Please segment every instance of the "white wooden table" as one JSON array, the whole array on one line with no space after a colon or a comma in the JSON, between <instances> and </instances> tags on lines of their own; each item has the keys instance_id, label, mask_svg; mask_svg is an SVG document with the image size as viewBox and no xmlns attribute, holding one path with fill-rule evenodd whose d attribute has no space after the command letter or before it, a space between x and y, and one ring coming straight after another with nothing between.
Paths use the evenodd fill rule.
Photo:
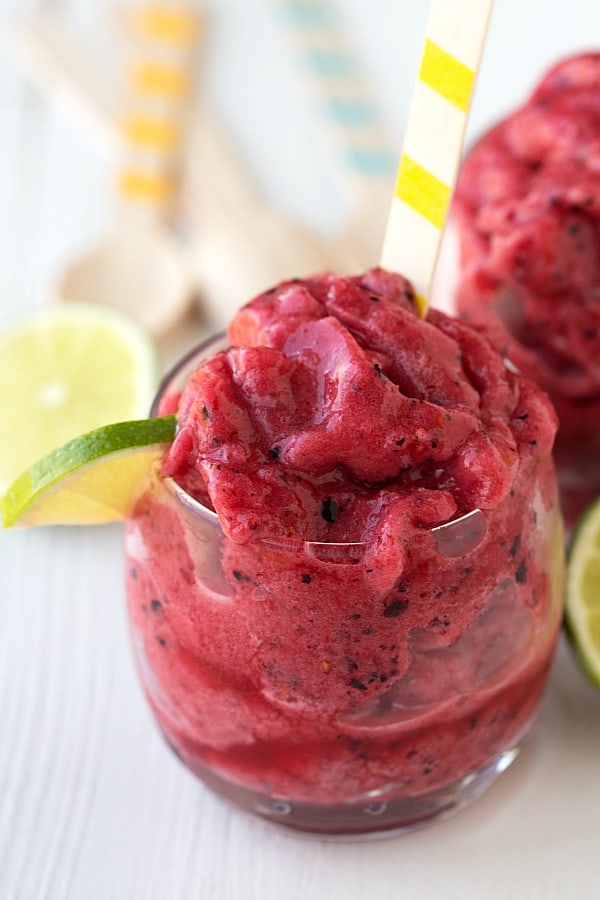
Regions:
<instances>
[{"instance_id":1,"label":"white wooden table","mask_svg":"<svg viewBox=\"0 0 600 900\"><path fill-rule=\"evenodd\" d=\"M510 898L514 900L597 900L600 896L600 696L585 682L562 643L536 729L517 762L473 807L427 830L378 842L339 844L300 839L228 808L185 771L160 739L144 703L132 668L124 613L120 527L112 526L84 529L51 529L0 535L0 900L318 900L353 900ZM108 167L80 131L15 74L4 57L0 62L0 321L46 302L49 284L72 255L100 234L110 218ZM317 137L307 141L301 134L315 124L284 49L266 53L276 32L266 0L214 0L215 23L205 87L218 103L269 198L314 227L335 228L340 214ZM600 42L600 8L595 0L498 0L470 129L472 134L520 98L544 67L562 52ZM425 0L338 0L356 36L394 135L399 141L419 52ZM91 31L101 22L101 2L71 2L72 15ZM31 0L1 0L2 24L36 6ZM273 144L296 156L296 180L289 186ZM285 134L273 141L285 116ZM257 68L251 78L247 72L250 57ZM18 391L18 385L1 385L2 391Z\"/></svg>"}]
</instances>

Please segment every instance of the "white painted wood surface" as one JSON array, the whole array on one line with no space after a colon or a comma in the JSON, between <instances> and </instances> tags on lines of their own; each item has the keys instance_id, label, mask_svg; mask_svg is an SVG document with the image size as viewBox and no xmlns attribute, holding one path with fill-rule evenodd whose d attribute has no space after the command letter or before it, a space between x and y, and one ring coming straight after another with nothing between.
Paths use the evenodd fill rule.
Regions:
<instances>
[{"instance_id":1,"label":"white painted wood surface","mask_svg":"<svg viewBox=\"0 0 600 900\"><path fill-rule=\"evenodd\" d=\"M480 801L454 818L408 836L370 843L336 844L299 839L230 809L195 781L164 746L147 711L132 668L124 613L120 527L53 529L0 535L0 899L11 900L354 900L510 898L514 900L599 900L598 858L600 843L600 697L586 684L563 644L533 737L515 764ZM0 325L19 312L46 303L49 284L68 260L102 232L110 218L110 167L69 120L55 111L12 70L4 56L0 60ZM207 54L206 89L217 101L269 198L313 227L336 228L342 206L329 181L331 165L318 140L298 139L315 124L282 44L266 57L276 32L266 0L214 0L214 38ZM561 52L600 42L600 10L596 1L498 0L473 115L472 133L522 96L524 88ZM424 0L337 0L356 34L394 135L400 138L410 90L397 85L413 78L426 10ZM97 37L107 8L97 0L70 2L71 15ZM1 0L2 25L37 5L31 0ZM280 159L295 158L295 181L290 188ZM279 133L291 103L297 114ZM256 63L253 77L243 76L250 58ZM18 385L1 385L2 391L18 391Z\"/></svg>"}]
</instances>

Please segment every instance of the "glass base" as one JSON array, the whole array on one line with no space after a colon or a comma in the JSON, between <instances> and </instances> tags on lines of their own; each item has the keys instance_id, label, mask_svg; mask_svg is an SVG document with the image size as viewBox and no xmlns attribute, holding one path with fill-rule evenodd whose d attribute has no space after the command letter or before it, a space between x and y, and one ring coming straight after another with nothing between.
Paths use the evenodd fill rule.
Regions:
<instances>
[{"instance_id":1,"label":"glass base","mask_svg":"<svg viewBox=\"0 0 600 900\"><path fill-rule=\"evenodd\" d=\"M326 805L290 802L284 799L270 798L225 780L197 763L186 761L186 765L213 791L247 812L297 832L306 837L335 840L368 839L383 838L417 829L453 814L476 800L514 760L518 754L521 745L517 744L501 754L491 763L440 789L418 796L383 799L371 798L361 803L332 805Z\"/></svg>"}]
</instances>

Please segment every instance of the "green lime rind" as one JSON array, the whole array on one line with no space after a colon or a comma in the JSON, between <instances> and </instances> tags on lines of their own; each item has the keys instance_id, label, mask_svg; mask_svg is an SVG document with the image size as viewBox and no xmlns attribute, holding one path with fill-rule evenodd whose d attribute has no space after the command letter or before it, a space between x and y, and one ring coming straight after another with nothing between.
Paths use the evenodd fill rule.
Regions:
<instances>
[{"instance_id":1,"label":"green lime rind","mask_svg":"<svg viewBox=\"0 0 600 900\"><path fill-rule=\"evenodd\" d=\"M580 667L591 683L600 690L600 498L590 505L579 521L571 537L567 558L565 616L565 631Z\"/></svg>"},{"instance_id":2,"label":"green lime rind","mask_svg":"<svg viewBox=\"0 0 600 900\"><path fill-rule=\"evenodd\" d=\"M103 457L131 448L171 443L175 436L176 416L169 416L115 423L98 428L70 440L38 460L16 478L0 501L3 526L9 529L30 508L41 494L62 479Z\"/></svg>"}]
</instances>

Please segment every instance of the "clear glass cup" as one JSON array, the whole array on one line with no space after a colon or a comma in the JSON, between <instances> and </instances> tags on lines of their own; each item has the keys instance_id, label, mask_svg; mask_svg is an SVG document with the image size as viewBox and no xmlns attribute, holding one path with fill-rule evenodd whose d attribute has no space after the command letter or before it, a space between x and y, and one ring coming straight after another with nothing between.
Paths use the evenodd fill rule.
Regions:
<instances>
[{"instance_id":1,"label":"clear glass cup","mask_svg":"<svg viewBox=\"0 0 600 900\"><path fill-rule=\"evenodd\" d=\"M476 510L448 524L423 531L407 545L381 546L380 542L339 544L278 540L239 545L226 538L216 516L170 479L157 479L126 526L128 608L136 660L144 690L166 740L183 762L212 789L249 812L302 831L330 835L373 834L412 829L470 803L512 762L535 717L551 663L562 614L562 533L552 461L547 459L493 512ZM178 389L201 359L213 354L223 343L209 342L183 361L164 384L152 410L154 415L166 394Z\"/></svg>"}]
</instances>

